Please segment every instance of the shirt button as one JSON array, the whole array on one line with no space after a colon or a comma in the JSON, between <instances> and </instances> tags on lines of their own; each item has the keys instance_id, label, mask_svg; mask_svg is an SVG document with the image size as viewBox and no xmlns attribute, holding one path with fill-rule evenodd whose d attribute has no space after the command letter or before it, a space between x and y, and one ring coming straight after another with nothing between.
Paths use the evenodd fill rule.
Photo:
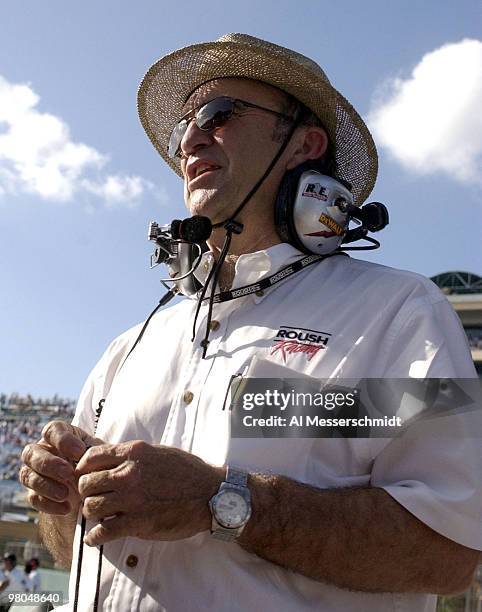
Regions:
<instances>
[{"instance_id":1,"label":"shirt button","mask_svg":"<svg viewBox=\"0 0 482 612\"><path fill-rule=\"evenodd\" d=\"M216 331L219 329L220 325L219 321L215 320L212 320L210 323L210 330L212 331Z\"/></svg>"},{"instance_id":2,"label":"shirt button","mask_svg":"<svg viewBox=\"0 0 482 612\"><path fill-rule=\"evenodd\" d=\"M259 297L262 297L264 295L264 291L263 290L259 290L255 292L255 295Z\"/></svg>"},{"instance_id":3,"label":"shirt button","mask_svg":"<svg viewBox=\"0 0 482 612\"><path fill-rule=\"evenodd\" d=\"M188 391L185 391L183 395L183 399L186 404L190 404L192 401L194 397L194 395L191 391L187 390Z\"/></svg>"},{"instance_id":4,"label":"shirt button","mask_svg":"<svg viewBox=\"0 0 482 612\"><path fill-rule=\"evenodd\" d=\"M138 557L135 555L129 555L126 560L126 565L129 567L133 568L137 566L138 562Z\"/></svg>"},{"instance_id":5,"label":"shirt button","mask_svg":"<svg viewBox=\"0 0 482 612\"><path fill-rule=\"evenodd\" d=\"M209 262L207 261L206 260L203 264L203 269L206 271L208 271L209 267Z\"/></svg>"}]
</instances>

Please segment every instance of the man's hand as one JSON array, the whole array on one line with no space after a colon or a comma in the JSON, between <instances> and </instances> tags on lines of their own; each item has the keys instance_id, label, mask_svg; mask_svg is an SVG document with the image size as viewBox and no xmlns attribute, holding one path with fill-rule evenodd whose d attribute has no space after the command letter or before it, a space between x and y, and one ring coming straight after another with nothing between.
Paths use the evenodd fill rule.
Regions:
<instances>
[{"instance_id":1,"label":"man's hand","mask_svg":"<svg viewBox=\"0 0 482 612\"><path fill-rule=\"evenodd\" d=\"M36 443L27 445L22 452L22 460L24 464L19 471L19 479L22 484L29 489L27 498L30 504L38 510L47 514L64 515L76 513L80 504L80 499L74 469L74 463L78 461L89 446L102 443L99 439L94 438L81 429L62 421L53 421L44 426L41 439Z\"/></svg>"},{"instance_id":2,"label":"man's hand","mask_svg":"<svg viewBox=\"0 0 482 612\"><path fill-rule=\"evenodd\" d=\"M87 451L77 465L76 472L79 477L79 493L84 501L83 514L88 519L103 521L90 530L84 539L85 544L95 546L122 537L128 536L156 540L174 540L187 538L210 528L211 520L208 501L217 491L224 476L224 470L209 465L196 456L175 448L150 445L142 441L131 441L125 443L93 447Z\"/></svg>"}]
</instances>

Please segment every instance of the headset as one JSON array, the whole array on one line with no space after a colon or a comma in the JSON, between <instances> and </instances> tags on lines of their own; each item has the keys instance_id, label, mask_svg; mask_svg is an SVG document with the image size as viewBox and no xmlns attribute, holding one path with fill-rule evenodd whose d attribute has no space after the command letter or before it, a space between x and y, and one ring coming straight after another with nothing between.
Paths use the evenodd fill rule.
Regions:
<instances>
[{"instance_id":1,"label":"headset","mask_svg":"<svg viewBox=\"0 0 482 612\"><path fill-rule=\"evenodd\" d=\"M379 202L372 202L361 207L355 206L350 184L343 180L325 175L315 169L316 163L308 161L285 173L279 188L274 207L274 223L280 239L307 254L327 255L337 251L377 249L381 244L367 233L378 232L389 224L389 215L386 206ZM208 250L207 242L213 227L208 217L194 216L183 221L174 220L168 225L161 226L155 222L150 222L148 239L156 243L155 251L151 256L151 268L161 263L166 264L170 272L170 278L160 280L164 283L170 281L174 283L178 292L186 296L194 295L203 287L194 274L203 253ZM341 246L362 239L370 245L354 247ZM351 220L358 225L349 230Z\"/></svg>"}]
</instances>

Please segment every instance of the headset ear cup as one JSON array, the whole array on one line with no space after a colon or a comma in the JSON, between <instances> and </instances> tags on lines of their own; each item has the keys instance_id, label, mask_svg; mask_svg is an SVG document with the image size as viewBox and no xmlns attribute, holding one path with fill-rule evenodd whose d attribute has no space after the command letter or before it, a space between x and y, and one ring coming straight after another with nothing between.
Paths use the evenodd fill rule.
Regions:
<instances>
[{"instance_id":1,"label":"headset ear cup","mask_svg":"<svg viewBox=\"0 0 482 612\"><path fill-rule=\"evenodd\" d=\"M293 209L300 177L302 173L310 168L309 162L306 162L293 169L286 172L281 182L276 199L274 209L274 217L275 227L279 237L282 241L290 244L302 252L309 253L309 252L299 239L296 231L294 222Z\"/></svg>"}]
</instances>

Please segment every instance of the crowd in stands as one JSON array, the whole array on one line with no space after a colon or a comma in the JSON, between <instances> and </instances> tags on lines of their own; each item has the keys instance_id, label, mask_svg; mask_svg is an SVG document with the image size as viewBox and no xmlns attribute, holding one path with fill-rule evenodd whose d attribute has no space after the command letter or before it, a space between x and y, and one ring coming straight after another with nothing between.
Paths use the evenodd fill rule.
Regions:
<instances>
[{"instance_id":1,"label":"crowd in stands","mask_svg":"<svg viewBox=\"0 0 482 612\"><path fill-rule=\"evenodd\" d=\"M465 329L471 349L482 349L482 327L469 327Z\"/></svg>"},{"instance_id":2,"label":"crowd in stands","mask_svg":"<svg viewBox=\"0 0 482 612\"><path fill-rule=\"evenodd\" d=\"M55 419L64 419L70 421L73 415L75 407L75 401L57 397L34 400L31 396L20 396L16 394L7 395L0 393L0 480L17 480L21 452L26 444L39 438L44 425L49 421Z\"/></svg>"}]
</instances>

